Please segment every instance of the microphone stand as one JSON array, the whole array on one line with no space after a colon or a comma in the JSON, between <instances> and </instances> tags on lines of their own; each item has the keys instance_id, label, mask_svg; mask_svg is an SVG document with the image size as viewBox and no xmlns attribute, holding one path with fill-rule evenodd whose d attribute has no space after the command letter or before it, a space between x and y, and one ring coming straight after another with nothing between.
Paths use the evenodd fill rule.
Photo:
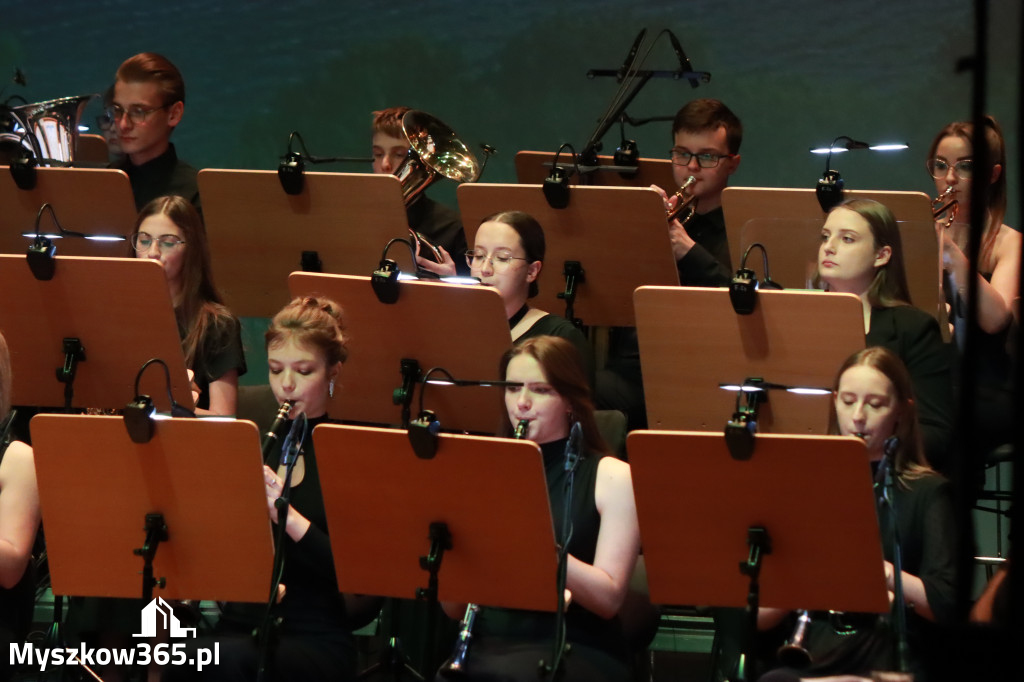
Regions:
<instances>
[{"instance_id":1,"label":"microphone stand","mask_svg":"<svg viewBox=\"0 0 1024 682\"><path fill-rule=\"evenodd\" d=\"M892 537L893 549L893 584L894 600L893 604L896 645L896 668L898 672L908 673L908 652L905 598L903 587L901 545L897 522L897 512L892 493L895 486L895 479L893 471L893 460L897 444L895 438L886 440L884 455L876 475L876 486L881 484L881 495L879 499L879 505L888 509L888 527Z\"/></svg>"},{"instance_id":2,"label":"microphone stand","mask_svg":"<svg viewBox=\"0 0 1024 682\"><path fill-rule=\"evenodd\" d=\"M602 118L580 154L580 165L598 166L597 155L601 145L601 140L615 122L622 120L625 110L648 82L654 77L687 80L694 89L700 83L708 83L711 77L710 72L694 72L691 64L674 34L666 30L657 35L642 54L638 54L643 46L647 29L643 29L636 38L620 69L590 69L587 74L587 78L604 77L615 77L620 85L607 112ZM679 70L641 70L640 68L662 33L668 34L679 63Z\"/></svg>"},{"instance_id":3,"label":"microphone stand","mask_svg":"<svg viewBox=\"0 0 1024 682\"><path fill-rule=\"evenodd\" d=\"M256 680L260 682L267 679L272 651L276 644L277 629L281 620L273 617L277 602L278 592L284 568L285 556L286 525L290 502L291 482L294 466L305 439L308 423L305 413L301 413L294 421L282 445L281 464L285 466L285 474L281 493L275 503L278 513L278 521L275 531L274 561L270 594L265 612L258 631L258 641L259 661Z\"/></svg>"},{"instance_id":4,"label":"microphone stand","mask_svg":"<svg viewBox=\"0 0 1024 682\"><path fill-rule=\"evenodd\" d=\"M563 519L560 530L558 559L557 590L557 611L555 615L555 634L553 652L549 663L541 662L541 674L551 674L553 678L557 675L562 658L567 651L565 614L566 606L565 594L567 578L568 548L573 532L573 525L571 517L574 476L580 460L580 448L582 437L581 424L577 421L572 425L566 447L564 469L567 473L564 489Z\"/></svg>"}]
</instances>

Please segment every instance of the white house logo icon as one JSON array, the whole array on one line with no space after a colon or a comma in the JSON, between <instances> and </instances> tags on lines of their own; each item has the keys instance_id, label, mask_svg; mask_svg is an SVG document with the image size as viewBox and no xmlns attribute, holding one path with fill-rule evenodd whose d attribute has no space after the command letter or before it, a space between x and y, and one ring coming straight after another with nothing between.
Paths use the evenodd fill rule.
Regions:
<instances>
[{"instance_id":1,"label":"white house logo icon","mask_svg":"<svg viewBox=\"0 0 1024 682\"><path fill-rule=\"evenodd\" d=\"M196 637L196 628L182 628L170 605L160 597L156 597L146 606L141 610L141 632L133 635L133 637L155 637L160 629L166 630L170 637Z\"/></svg>"}]
</instances>

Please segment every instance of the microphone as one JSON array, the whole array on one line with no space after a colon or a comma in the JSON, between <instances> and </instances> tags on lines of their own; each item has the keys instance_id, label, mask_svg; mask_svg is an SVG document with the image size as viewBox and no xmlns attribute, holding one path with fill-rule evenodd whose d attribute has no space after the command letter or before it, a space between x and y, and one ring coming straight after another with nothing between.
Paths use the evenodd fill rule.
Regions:
<instances>
[{"instance_id":1,"label":"microphone","mask_svg":"<svg viewBox=\"0 0 1024 682\"><path fill-rule=\"evenodd\" d=\"M368 163L372 162L372 158L351 157L317 157L309 154L303 139L297 131L293 131L289 136L287 150L278 167L279 180L283 190L290 195L298 195L302 193L304 186L304 174L306 161L313 164L341 162L351 162ZM293 151L292 144L294 139L298 139L302 151Z\"/></svg>"},{"instance_id":2,"label":"microphone","mask_svg":"<svg viewBox=\"0 0 1024 682\"><path fill-rule=\"evenodd\" d=\"M286 400L281 404L269 429L264 435L262 446L262 455L265 462L271 449L278 440L278 432L294 406L294 401Z\"/></svg>"},{"instance_id":3,"label":"microphone","mask_svg":"<svg viewBox=\"0 0 1024 682\"><path fill-rule=\"evenodd\" d=\"M690 60L683 49L678 39L670 29L667 33L678 61L679 65L680 74L693 72L693 68ZM697 88L700 82L695 78L689 78L688 80L692 88Z\"/></svg>"},{"instance_id":4,"label":"microphone","mask_svg":"<svg viewBox=\"0 0 1024 682\"><path fill-rule=\"evenodd\" d=\"M574 421L570 430L569 437L566 444L565 457L565 472L574 472L578 465L581 457L580 453L582 441L582 428L579 421Z\"/></svg>"},{"instance_id":5,"label":"microphone","mask_svg":"<svg viewBox=\"0 0 1024 682\"><path fill-rule=\"evenodd\" d=\"M282 452L280 464L287 466L291 465L302 448L305 437L308 424L308 420L305 413L301 412L296 418L282 444Z\"/></svg>"}]
</instances>

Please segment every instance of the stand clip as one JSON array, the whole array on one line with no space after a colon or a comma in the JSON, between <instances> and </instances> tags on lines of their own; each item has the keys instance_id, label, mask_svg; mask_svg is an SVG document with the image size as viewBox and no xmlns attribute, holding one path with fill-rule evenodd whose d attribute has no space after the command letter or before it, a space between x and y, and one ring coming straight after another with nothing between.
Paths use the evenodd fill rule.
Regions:
<instances>
[{"instance_id":1,"label":"stand clip","mask_svg":"<svg viewBox=\"0 0 1024 682\"><path fill-rule=\"evenodd\" d=\"M147 603L152 600L153 587L165 588L166 584L166 577L154 578L153 571L153 561L160 542L168 540L168 529L162 513L147 513L145 517L145 528L146 536L144 546L133 550L133 555L144 557L143 580L143 600Z\"/></svg>"},{"instance_id":2,"label":"stand clip","mask_svg":"<svg viewBox=\"0 0 1024 682\"><path fill-rule=\"evenodd\" d=\"M419 362L414 359L402 358L400 362L400 371L402 378L402 386L393 390L392 397L393 404L401 406L401 422L403 428L408 428L411 414L411 407L416 383L421 379L422 372Z\"/></svg>"},{"instance_id":3,"label":"stand clip","mask_svg":"<svg viewBox=\"0 0 1024 682\"><path fill-rule=\"evenodd\" d=\"M438 575L445 550L452 549L452 538L446 523L442 522L432 522L429 527L429 538L431 542L429 554L419 558L420 567L429 572L428 588L416 588L416 599L425 599L432 603L436 602L438 593Z\"/></svg>"},{"instance_id":4,"label":"stand clip","mask_svg":"<svg viewBox=\"0 0 1024 682\"><path fill-rule=\"evenodd\" d=\"M77 362L86 360L85 350L79 338L65 337L62 343L64 358L64 365L56 369L56 377L58 381L65 384L65 409L71 410L73 395L73 386L77 371Z\"/></svg>"},{"instance_id":5,"label":"stand clip","mask_svg":"<svg viewBox=\"0 0 1024 682\"><path fill-rule=\"evenodd\" d=\"M585 272L580 261L564 261L563 274L566 284L564 292L557 293L557 297L566 301L566 308L565 317L578 327L582 326L582 321L574 317L574 304L577 292L577 285L585 282Z\"/></svg>"}]
</instances>

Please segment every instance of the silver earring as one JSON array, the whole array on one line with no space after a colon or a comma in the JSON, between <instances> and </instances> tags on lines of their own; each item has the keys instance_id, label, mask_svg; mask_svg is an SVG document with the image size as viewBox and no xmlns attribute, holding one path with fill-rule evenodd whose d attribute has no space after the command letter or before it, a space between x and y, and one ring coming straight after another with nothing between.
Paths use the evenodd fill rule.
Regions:
<instances>
[{"instance_id":1,"label":"silver earring","mask_svg":"<svg viewBox=\"0 0 1024 682\"><path fill-rule=\"evenodd\" d=\"M333 398L334 394L335 382L333 378L329 383L329 398Z\"/></svg>"}]
</instances>

